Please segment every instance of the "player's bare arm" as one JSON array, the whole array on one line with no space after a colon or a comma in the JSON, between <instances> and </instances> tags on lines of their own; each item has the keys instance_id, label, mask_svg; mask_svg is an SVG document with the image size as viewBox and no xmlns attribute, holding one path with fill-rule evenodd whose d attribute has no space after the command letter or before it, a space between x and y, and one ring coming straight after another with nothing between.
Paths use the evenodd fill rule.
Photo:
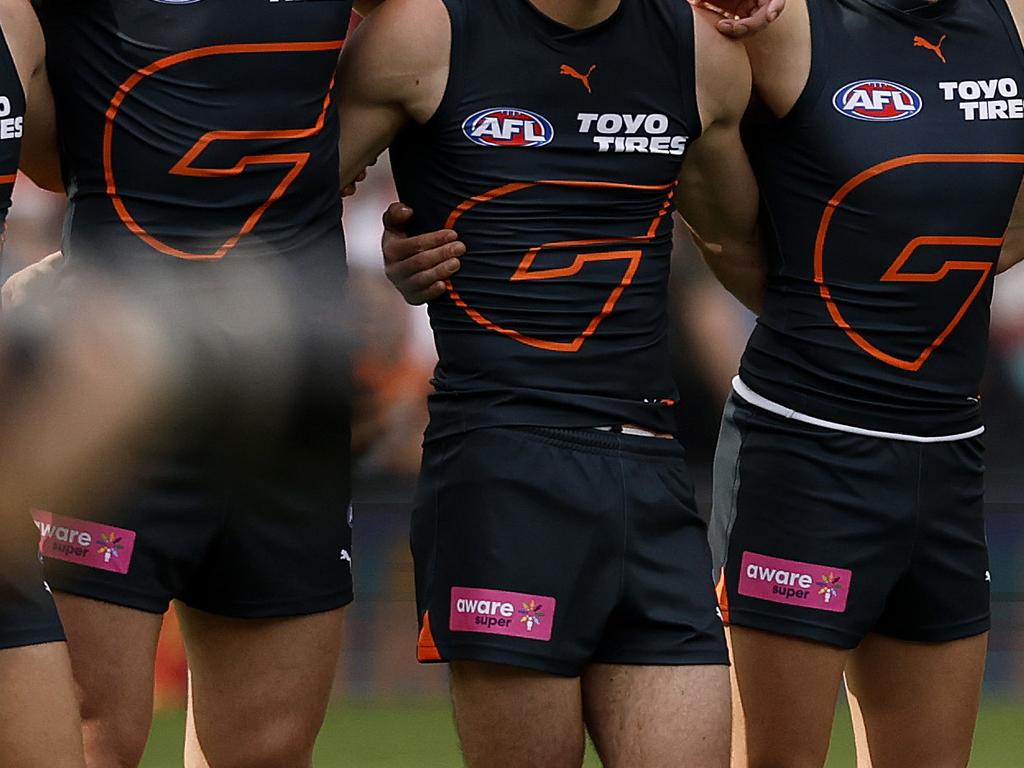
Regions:
<instances>
[{"instance_id":1,"label":"player's bare arm","mask_svg":"<svg viewBox=\"0 0 1024 768\"><path fill-rule=\"evenodd\" d=\"M787 12L768 28L758 34L744 40L752 72L754 90L776 118L784 117L792 109L808 81L811 65L810 24L806 0L791 0Z\"/></svg>"},{"instance_id":2,"label":"player's bare arm","mask_svg":"<svg viewBox=\"0 0 1024 768\"><path fill-rule=\"evenodd\" d=\"M46 189L62 192L63 186L61 178L53 100L46 72L44 38L36 16L28 0L1 0L0 5L0 20L14 59L25 94L26 101L20 167L36 184Z\"/></svg>"},{"instance_id":3,"label":"player's bare arm","mask_svg":"<svg viewBox=\"0 0 1024 768\"><path fill-rule=\"evenodd\" d=\"M708 16L700 12L695 16L696 30L698 99L704 131L690 149L680 175L677 208L690 228L695 242L709 266L725 287L754 312L759 312L763 299L766 266L761 249L757 223L759 203L757 185L740 137L740 122L747 106L751 87L750 67L742 46L719 35Z\"/></svg>"},{"instance_id":4,"label":"player's bare arm","mask_svg":"<svg viewBox=\"0 0 1024 768\"><path fill-rule=\"evenodd\" d=\"M344 52L339 69L338 88L342 131L341 174L343 187L348 185L364 167L374 162L408 121L424 122L430 119L442 99L448 76L451 30L446 10L438 0L390 0L359 27ZM409 303L418 304L436 297L443 291L443 281L457 271L464 248L450 229L408 239L399 230L411 217L410 209L394 205L385 218L386 273ZM406 55L396 56L394 51L403 51Z\"/></svg>"},{"instance_id":5,"label":"player's bare arm","mask_svg":"<svg viewBox=\"0 0 1024 768\"><path fill-rule=\"evenodd\" d=\"M341 127L341 179L343 187L351 183L362 169L372 164L394 139L403 125L411 121L423 123L430 119L442 99L448 75L451 32L446 9L438 0L390 0L365 20L351 37L341 58L337 82Z\"/></svg>"}]
</instances>

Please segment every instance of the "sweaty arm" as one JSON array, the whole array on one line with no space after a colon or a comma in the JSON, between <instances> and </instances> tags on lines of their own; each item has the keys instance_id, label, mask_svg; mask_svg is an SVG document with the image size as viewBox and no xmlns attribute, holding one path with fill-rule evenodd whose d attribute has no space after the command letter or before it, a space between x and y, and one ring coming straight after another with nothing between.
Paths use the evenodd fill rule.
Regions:
<instances>
[{"instance_id":1,"label":"sweaty arm","mask_svg":"<svg viewBox=\"0 0 1024 768\"><path fill-rule=\"evenodd\" d=\"M20 169L42 188L63 193L53 99L46 71L44 38L36 16L27 0L0 0L0 21L25 91L26 103L20 162Z\"/></svg>"},{"instance_id":2,"label":"sweaty arm","mask_svg":"<svg viewBox=\"0 0 1024 768\"><path fill-rule=\"evenodd\" d=\"M722 284L753 312L760 312L763 301L766 270L758 229L759 196L756 181L740 137L740 123L749 99L751 84L750 68L743 47L719 35L702 12L695 15L697 56L697 88L703 131L688 152L680 175L677 208L690 229L695 243L711 269Z\"/></svg>"},{"instance_id":3,"label":"sweaty arm","mask_svg":"<svg viewBox=\"0 0 1024 768\"><path fill-rule=\"evenodd\" d=\"M340 169L342 187L346 187L386 149L403 126L411 121L423 123L430 119L440 102L447 82L451 41L450 24L445 6L438 0L389 0L367 18L352 35L340 59L336 89L341 124Z\"/></svg>"}]
</instances>

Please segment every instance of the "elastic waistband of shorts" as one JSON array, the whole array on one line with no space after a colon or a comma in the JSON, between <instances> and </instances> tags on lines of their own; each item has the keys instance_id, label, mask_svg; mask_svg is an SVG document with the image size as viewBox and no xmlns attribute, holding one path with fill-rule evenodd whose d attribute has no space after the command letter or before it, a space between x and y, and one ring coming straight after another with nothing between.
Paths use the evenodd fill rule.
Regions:
<instances>
[{"instance_id":1,"label":"elastic waistband of shorts","mask_svg":"<svg viewBox=\"0 0 1024 768\"><path fill-rule=\"evenodd\" d=\"M952 435L934 436L920 436L901 433L872 430L822 419L799 412L761 396L748 387L738 375L732 381L734 394L747 404L785 418L825 429L868 437L918 443L930 443L953 442L978 437L986 430L983 426L967 432Z\"/></svg>"},{"instance_id":2,"label":"elastic waistband of shorts","mask_svg":"<svg viewBox=\"0 0 1024 768\"><path fill-rule=\"evenodd\" d=\"M588 427L576 428L529 426L503 427L525 435L541 438L548 442L559 444L572 449L586 448L609 452L618 452L679 460L685 456L683 448L677 440Z\"/></svg>"}]
</instances>

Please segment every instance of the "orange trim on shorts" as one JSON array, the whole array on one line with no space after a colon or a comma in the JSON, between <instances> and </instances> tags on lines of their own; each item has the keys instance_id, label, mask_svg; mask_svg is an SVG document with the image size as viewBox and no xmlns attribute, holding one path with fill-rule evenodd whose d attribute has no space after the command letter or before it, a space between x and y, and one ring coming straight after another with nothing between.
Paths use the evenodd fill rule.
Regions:
<instances>
[{"instance_id":1,"label":"orange trim on shorts","mask_svg":"<svg viewBox=\"0 0 1024 768\"><path fill-rule=\"evenodd\" d=\"M13 184L15 183L17 178L17 174L13 174L7 175L0 176L0 185Z\"/></svg>"},{"instance_id":2,"label":"orange trim on shorts","mask_svg":"<svg viewBox=\"0 0 1024 768\"><path fill-rule=\"evenodd\" d=\"M716 592L719 606L724 624L728 625L730 620L729 615L729 604L728 595L726 587L725 573L723 569L716 586Z\"/></svg>"},{"instance_id":3,"label":"orange trim on shorts","mask_svg":"<svg viewBox=\"0 0 1024 768\"><path fill-rule=\"evenodd\" d=\"M442 661L442 658L434 640L431 629L430 624L429 610L424 613L422 624L417 643L417 662L433 662Z\"/></svg>"}]
</instances>

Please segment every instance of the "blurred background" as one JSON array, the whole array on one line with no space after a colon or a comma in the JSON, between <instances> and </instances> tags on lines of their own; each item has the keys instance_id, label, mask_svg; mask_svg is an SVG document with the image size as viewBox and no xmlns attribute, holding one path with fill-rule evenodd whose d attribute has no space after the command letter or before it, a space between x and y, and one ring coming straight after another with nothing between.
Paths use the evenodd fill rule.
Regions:
<instances>
[{"instance_id":1,"label":"blurred background","mask_svg":"<svg viewBox=\"0 0 1024 768\"><path fill-rule=\"evenodd\" d=\"M425 309L407 307L384 277L380 257L381 213L396 196L385 157L346 205L345 217L357 334L354 441L359 455L355 469L355 562L357 601L348 611L347 637L336 683L336 702L320 741L317 766L459 766L447 701L447 678L443 666L417 666L414 657L416 619L408 535L409 507L416 481L434 351ZM1024 765L1024 265L997 280L990 361L983 390L988 417L989 527L995 607L985 699L972 766L1002 768ZM711 464L720 415L753 318L716 284L679 232L672 289L675 368L681 392L678 409L679 435L688 452L700 503L708 513ZM156 684L158 711L145 768L180 766L187 664L172 613L167 617L160 647ZM0 278L59 248L64 198L40 191L24 178L17 183ZM840 706L830 766L854 766L847 711Z\"/></svg>"}]
</instances>

